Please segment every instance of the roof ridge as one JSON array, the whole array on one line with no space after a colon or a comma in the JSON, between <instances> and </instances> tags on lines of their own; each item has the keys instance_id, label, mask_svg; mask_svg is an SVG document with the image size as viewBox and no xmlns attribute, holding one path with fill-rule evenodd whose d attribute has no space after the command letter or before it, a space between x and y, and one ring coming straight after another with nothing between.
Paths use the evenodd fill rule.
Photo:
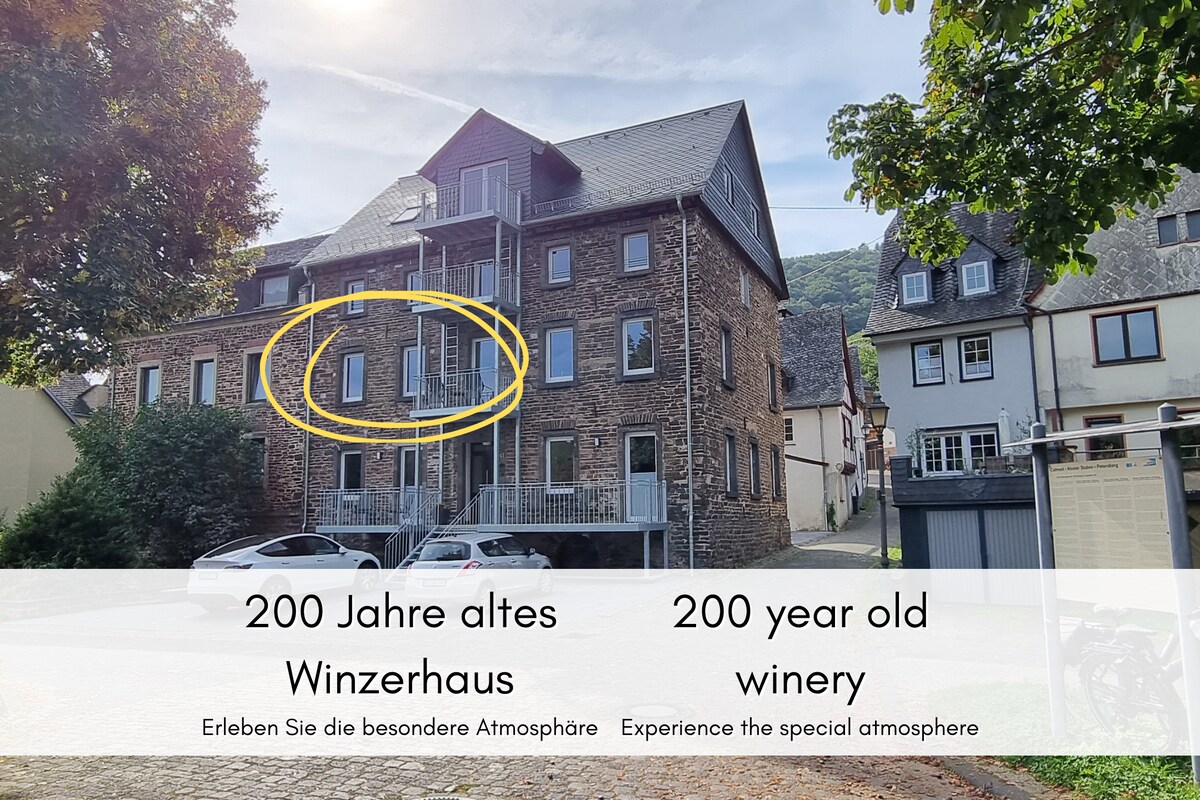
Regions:
<instances>
[{"instance_id":1,"label":"roof ridge","mask_svg":"<svg viewBox=\"0 0 1200 800\"><path fill-rule=\"evenodd\" d=\"M651 120L592 133L553 143L556 147L605 136L612 134L679 120L686 118L737 105L744 105L745 100L739 99L704 108L692 110Z\"/></svg>"}]
</instances>

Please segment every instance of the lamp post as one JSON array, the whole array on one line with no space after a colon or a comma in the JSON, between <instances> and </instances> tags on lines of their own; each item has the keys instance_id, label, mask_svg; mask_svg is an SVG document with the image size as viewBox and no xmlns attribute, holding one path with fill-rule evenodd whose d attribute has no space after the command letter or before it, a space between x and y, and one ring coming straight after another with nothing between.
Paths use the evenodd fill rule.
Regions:
<instances>
[{"instance_id":1,"label":"lamp post","mask_svg":"<svg viewBox=\"0 0 1200 800\"><path fill-rule=\"evenodd\" d=\"M886 503L884 484L885 472L883 435L886 428L889 408L882 398L880 393L875 392L871 403L865 407L866 421L864 425L864 435L871 430L875 431L878 448L879 483L877 495L880 521L880 567L889 568Z\"/></svg>"}]
</instances>

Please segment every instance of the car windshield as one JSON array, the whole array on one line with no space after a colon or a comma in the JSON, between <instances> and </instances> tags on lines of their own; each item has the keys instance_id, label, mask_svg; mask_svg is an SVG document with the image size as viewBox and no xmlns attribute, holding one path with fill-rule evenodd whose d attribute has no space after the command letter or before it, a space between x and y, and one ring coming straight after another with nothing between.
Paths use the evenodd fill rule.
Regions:
<instances>
[{"instance_id":1,"label":"car windshield","mask_svg":"<svg viewBox=\"0 0 1200 800\"><path fill-rule=\"evenodd\" d=\"M461 542L441 542L427 544L422 550L418 561L454 561L467 560L469 556L469 545Z\"/></svg>"},{"instance_id":2,"label":"car windshield","mask_svg":"<svg viewBox=\"0 0 1200 800\"><path fill-rule=\"evenodd\" d=\"M256 535L235 540L227 543L211 551L202 557L209 558L227 554L244 549L256 546L268 542L277 537L264 535Z\"/></svg>"}]
</instances>

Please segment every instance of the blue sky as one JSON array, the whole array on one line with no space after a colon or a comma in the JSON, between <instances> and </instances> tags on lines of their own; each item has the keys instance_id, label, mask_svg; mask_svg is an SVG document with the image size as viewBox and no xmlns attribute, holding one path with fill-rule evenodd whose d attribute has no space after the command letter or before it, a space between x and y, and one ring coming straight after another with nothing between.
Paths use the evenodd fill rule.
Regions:
<instances>
[{"instance_id":1,"label":"blue sky","mask_svg":"<svg viewBox=\"0 0 1200 800\"><path fill-rule=\"evenodd\" d=\"M267 81L268 108L261 129L261 155L268 164L268 183L283 216L264 241L279 241L329 229L344 221L398 175L412 174L477 107L483 107L542 138L558 141L741 98L747 101L771 206L842 206L850 167L827 156L826 123L842 103L871 101L892 90L916 98L920 92L919 43L928 21L926 14L880 16L871 0L748 0L744 2L612 0L535 0L518 2L464 0L242 0L231 40L245 53L256 74ZM849 247L881 236L887 218L857 209L828 211L771 210L782 253L789 255Z\"/></svg>"}]
</instances>

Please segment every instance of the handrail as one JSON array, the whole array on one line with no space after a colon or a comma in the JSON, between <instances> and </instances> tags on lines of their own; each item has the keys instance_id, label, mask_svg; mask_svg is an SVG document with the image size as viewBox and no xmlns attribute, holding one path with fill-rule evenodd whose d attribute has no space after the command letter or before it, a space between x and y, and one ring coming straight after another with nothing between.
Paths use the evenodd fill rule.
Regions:
<instances>
[{"instance_id":1,"label":"handrail","mask_svg":"<svg viewBox=\"0 0 1200 800\"><path fill-rule=\"evenodd\" d=\"M423 374L417 377L416 393L413 399L413 411L423 411L480 406L494 399L512 380L512 371L509 365L503 364L497 367Z\"/></svg>"},{"instance_id":2,"label":"handrail","mask_svg":"<svg viewBox=\"0 0 1200 800\"><path fill-rule=\"evenodd\" d=\"M422 193L422 205L421 222L431 222L449 220L491 212L516 225L521 224L522 214L521 194L495 175L478 180L467 181L436 187L434 191Z\"/></svg>"},{"instance_id":3,"label":"handrail","mask_svg":"<svg viewBox=\"0 0 1200 800\"><path fill-rule=\"evenodd\" d=\"M553 526L658 523L666 521L665 481L655 480L634 480L493 484L483 486L479 495L481 514L479 522L483 524L514 525L548 525Z\"/></svg>"},{"instance_id":4,"label":"handrail","mask_svg":"<svg viewBox=\"0 0 1200 800\"><path fill-rule=\"evenodd\" d=\"M393 527L402 524L423 505L427 491L415 487L379 487L356 489L326 489L319 492L318 524L328 526L357 527Z\"/></svg>"},{"instance_id":5,"label":"handrail","mask_svg":"<svg viewBox=\"0 0 1200 800\"><path fill-rule=\"evenodd\" d=\"M421 535L434 527L436 523L437 510L441 503L441 492L434 490L429 490L414 515L398 527L394 533L386 540L384 548L384 568L391 569L398 565L402 559L401 552L406 554L412 551L420 540Z\"/></svg>"}]
</instances>

